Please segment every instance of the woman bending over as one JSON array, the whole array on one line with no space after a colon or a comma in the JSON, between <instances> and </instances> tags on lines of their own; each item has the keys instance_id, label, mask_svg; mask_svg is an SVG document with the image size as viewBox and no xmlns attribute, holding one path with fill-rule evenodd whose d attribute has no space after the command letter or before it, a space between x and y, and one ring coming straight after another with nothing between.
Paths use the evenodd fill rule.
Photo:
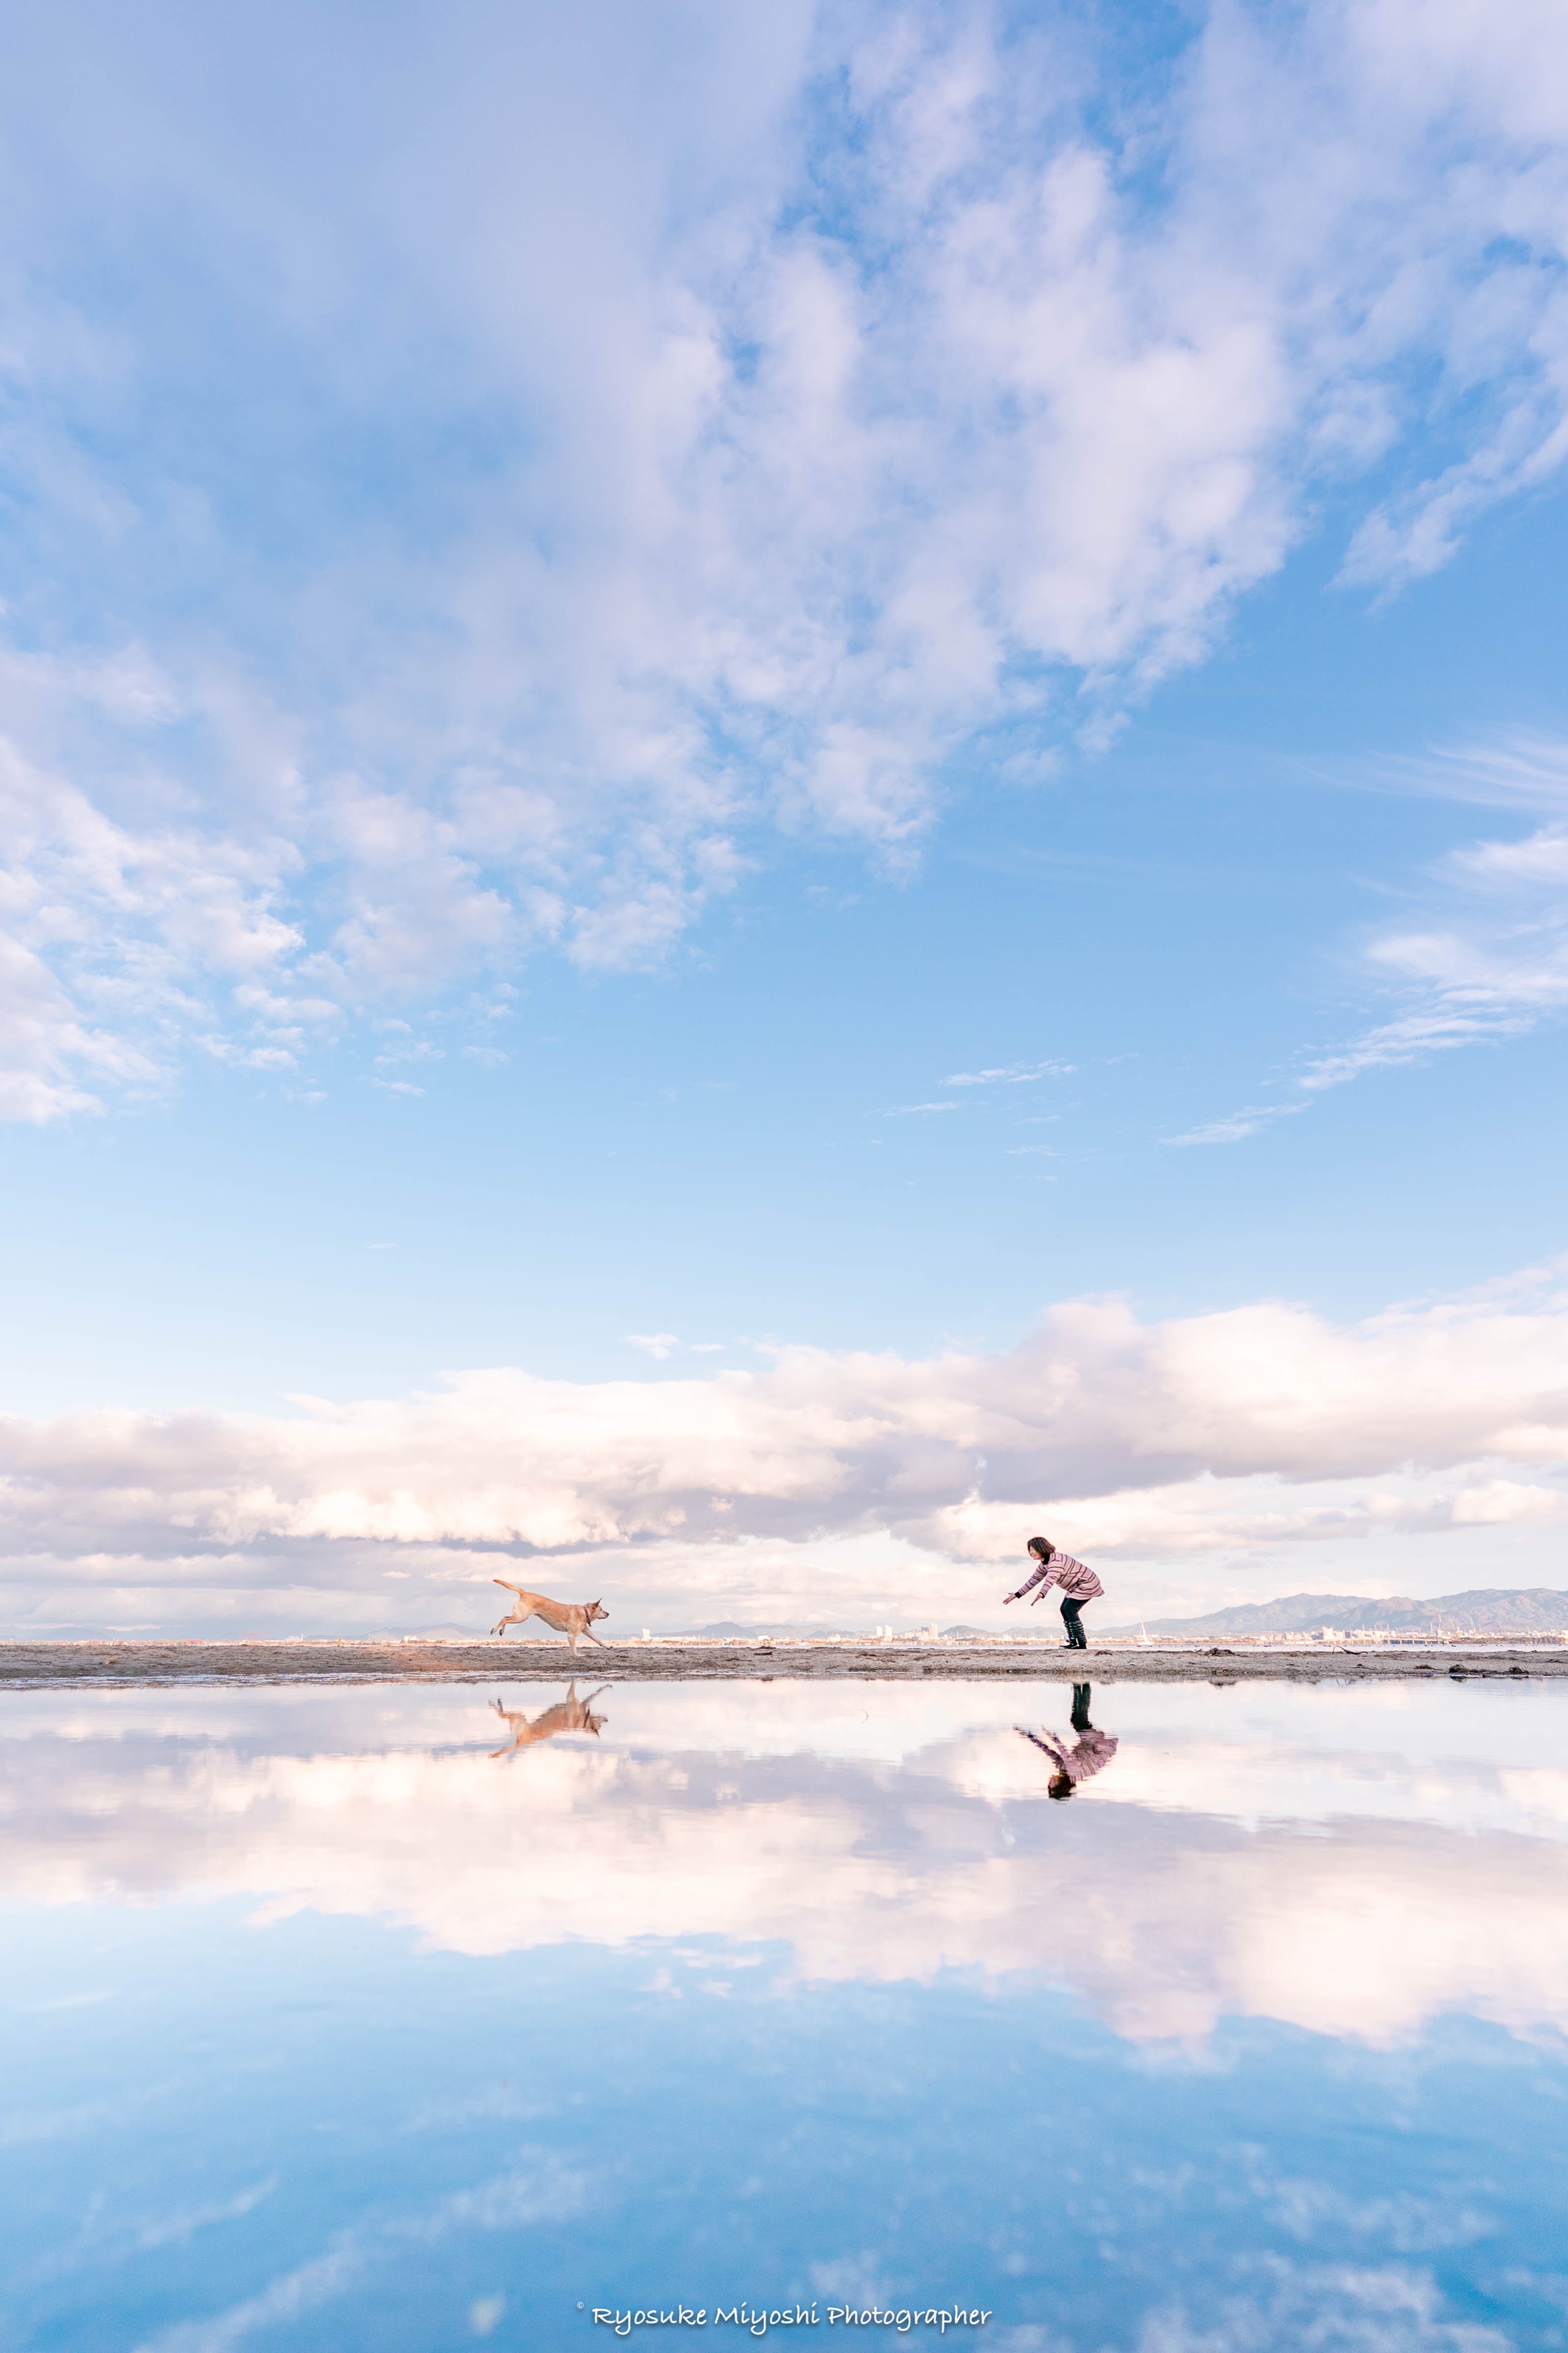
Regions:
<instances>
[{"instance_id":1,"label":"woman bending over","mask_svg":"<svg viewBox=\"0 0 1568 2353\"><path fill-rule=\"evenodd\" d=\"M1037 1566L1018 1589L1003 1597L1004 1604L1016 1600L1037 1586L1041 1588L1039 1598L1053 1586L1058 1587L1068 1648L1088 1648L1079 1613L1085 1602L1102 1596L1104 1588L1091 1568L1055 1547L1050 1541L1039 1535L1029 1538L1026 1549Z\"/></svg>"}]
</instances>

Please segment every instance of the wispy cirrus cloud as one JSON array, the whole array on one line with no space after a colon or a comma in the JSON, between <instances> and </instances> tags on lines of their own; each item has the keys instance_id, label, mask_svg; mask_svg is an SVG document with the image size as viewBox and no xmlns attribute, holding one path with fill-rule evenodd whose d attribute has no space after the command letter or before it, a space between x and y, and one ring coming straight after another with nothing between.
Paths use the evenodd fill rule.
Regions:
<instances>
[{"instance_id":1,"label":"wispy cirrus cloud","mask_svg":"<svg viewBox=\"0 0 1568 2353\"><path fill-rule=\"evenodd\" d=\"M1421 753L1358 764L1353 780L1426 797L1449 798L1480 806L1556 813L1568 810L1568 742L1555 736L1515 730L1448 746L1429 746Z\"/></svg>"},{"instance_id":2,"label":"wispy cirrus cloud","mask_svg":"<svg viewBox=\"0 0 1568 2353\"><path fill-rule=\"evenodd\" d=\"M1310 1057L1277 1102L1249 1106L1168 1140L1181 1145L1237 1143L1307 1107L1304 1102L1376 1071L1410 1067L1448 1051L1519 1037L1568 1008L1568 827L1557 818L1521 838L1480 840L1449 853L1425 879L1426 894L1439 911L1436 920L1388 928L1363 943L1363 969L1384 989L1404 997L1403 1008L1332 1049ZM1441 753L1432 755L1429 771L1451 790L1457 776L1475 780L1463 797L1509 798L1517 804L1557 806L1568 789L1568 746L1537 740L1524 755L1515 741L1502 744L1494 763L1483 747L1469 747L1451 764Z\"/></svg>"},{"instance_id":3,"label":"wispy cirrus cloud","mask_svg":"<svg viewBox=\"0 0 1568 2353\"><path fill-rule=\"evenodd\" d=\"M1244 1140L1281 1118L1295 1115L1307 1107L1300 1103L1281 1103L1246 1106L1237 1112L1166 1139L1171 1145L1183 1146L1233 1143Z\"/></svg>"},{"instance_id":4,"label":"wispy cirrus cloud","mask_svg":"<svg viewBox=\"0 0 1568 2353\"><path fill-rule=\"evenodd\" d=\"M365 2273L385 2263L391 2252L409 2243L432 2244L468 2232L514 2230L522 2220L558 2224L574 2221L589 2207L591 2182L585 2173L564 2164L547 2148L522 2148L509 2170L432 2201L426 2210L354 2222L336 2233L322 2252L279 2274L253 2295L202 2318L176 2321L140 2342L135 2353L231 2353L258 2333L319 2310L354 2287Z\"/></svg>"},{"instance_id":5,"label":"wispy cirrus cloud","mask_svg":"<svg viewBox=\"0 0 1568 2353\"><path fill-rule=\"evenodd\" d=\"M1008 1066L952 1074L941 1082L946 1087L969 1088L984 1086L1031 1084L1046 1077L1073 1075L1077 1065L1061 1060L1047 1060L1036 1063L1019 1063Z\"/></svg>"}]
</instances>

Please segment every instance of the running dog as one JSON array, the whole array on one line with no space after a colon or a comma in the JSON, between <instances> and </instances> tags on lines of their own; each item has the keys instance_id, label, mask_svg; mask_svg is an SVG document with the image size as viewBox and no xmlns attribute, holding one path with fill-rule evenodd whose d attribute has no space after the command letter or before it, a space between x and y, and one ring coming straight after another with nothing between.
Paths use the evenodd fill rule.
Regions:
<instances>
[{"instance_id":1,"label":"running dog","mask_svg":"<svg viewBox=\"0 0 1568 2353\"><path fill-rule=\"evenodd\" d=\"M504 1638L505 1628L512 1624L521 1624L537 1615L552 1630L567 1635L573 1655L576 1655L579 1636L584 1635L598 1647L605 1647L591 1630L593 1621L607 1619L608 1613L598 1600L589 1603L563 1603L531 1592L500 1578L491 1580L518 1596L518 1607L492 1628L492 1637Z\"/></svg>"},{"instance_id":2,"label":"running dog","mask_svg":"<svg viewBox=\"0 0 1568 2353\"><path fill-rule=\"evenodd\" d=\"M566 1697L531 1720L524 1712L507 1710L499 1698L491 1704L513 1735L510 1743L490 1755L495 1758L504 1758L525 1747L549 1739L561 1733L584 1731L596 1736L607 1717L592 1712L592 1704L609 1685L604 1685L581 1699L577 1694L574 1677Z\"/></svg>"}]
</instances>

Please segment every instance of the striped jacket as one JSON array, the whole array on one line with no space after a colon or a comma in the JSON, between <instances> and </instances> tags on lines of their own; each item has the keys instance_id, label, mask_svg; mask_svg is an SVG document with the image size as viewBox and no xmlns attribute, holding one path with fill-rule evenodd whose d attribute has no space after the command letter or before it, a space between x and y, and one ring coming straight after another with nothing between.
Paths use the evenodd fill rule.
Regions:
<instances>
[{"instance_id":1,"label":"striped jacket","mask_svg":"<svg viewBox=\"0 0 1568 2353\"><path fill-rule=\"evenodd\" d=\"M1068 1748L1047 1736L1041 1737L1025 1730L1024 1736L1044 1751L1076 1787L1102 1769L1112 1761L1119 1746L1118 1737L1101 1733L1091 1726L1078 1736L1073 1747Z\"/></svg>"},{"instance_id":2,"label":"striped jacket","mask_svg":"<svg viewBox=\"0 0 1568 2353\"><path fill-rule=\"evenodd\" d=\"M1084 1601L1102 1597L1104 1589L1092 1568L1062 1552L1055 1551L1047 1562L1041 1564L1016 1591L1014 1598L1020 1598L1039 1584L1044 1591L1057 1584L1064 1598Z\"/></svg>"}]
</instances>

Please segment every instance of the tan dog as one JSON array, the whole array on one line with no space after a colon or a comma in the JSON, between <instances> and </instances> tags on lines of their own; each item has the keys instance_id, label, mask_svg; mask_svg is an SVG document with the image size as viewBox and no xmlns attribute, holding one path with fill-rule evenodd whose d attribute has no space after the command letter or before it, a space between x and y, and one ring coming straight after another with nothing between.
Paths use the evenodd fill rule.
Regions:
<instances>
[{"instance_id":1,"label":"tan dog","mask_svg":"<svg viewBox=\"0 0 1568 2353\"><path fill-rule=\"evenodd\" d=\"M604 1647L591 1630L593 1620L606 1620L609 1614L598 1600L589 1603L563 1603L531 1592L500 1578L491 1580L519 1597L518 1607L492 1629L492 1635L503 1638L506 1626L524 1623L536 1615L553 1630L567 1635L573 1654L576 1654L579 1635L585 1635L599 1647Z\"/></svg>"},{"instance_id":2,"label":"tan dog","mask_svg":"<svg viewBox=\"0 0 1568 2353\"><path fill-rule=\"evenodd\" d=\"M495 1759L509 1757L520 1749L549 1739L561 1733L585 1731L596 1736L607 1716L592 1713L592 1704L608 1684L580 1699L576 1694L574 1677L569 1685L567 1697L531 1720L521 1711L508 1711L498 1698L491 1704L512 1732L511 1743L490 1754Z\"/></svg>"}]
</instances>

